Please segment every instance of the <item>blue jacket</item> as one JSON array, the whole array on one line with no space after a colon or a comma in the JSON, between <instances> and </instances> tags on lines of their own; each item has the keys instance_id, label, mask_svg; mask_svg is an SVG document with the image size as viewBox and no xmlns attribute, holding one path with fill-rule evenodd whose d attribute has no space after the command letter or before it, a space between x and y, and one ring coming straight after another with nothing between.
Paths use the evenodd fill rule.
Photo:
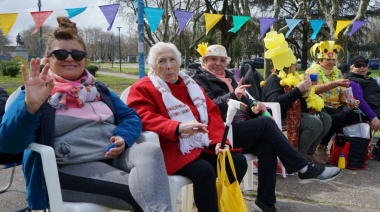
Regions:
<instances>
[{"instance_id":1,"label":"blue jacket","mask_svg":"<svg viewBox=\"0 0 380 212\"><path fill-rule=\"evenodd\" d=\"M54 135L54 125L50 125L48 130L41 130L46 124L44 120L51 122L51 119L54 120L54 115L48 119L44 119L44 113L48 113L46 108L52 108L46 103L42 106L37 114L33 115L26 110L25 103L25 90L23 90L3 116L3 121L0 126L0 152L11 153L18 153L24 151L23 170L26 183L26 193L29 209L34 210L43 210L47 208L47 192L44 180L41 159L39 154L30 150L26 149L32 142L47 144L51 144L51 141L46 142L46 138L52 139ZM101 94L101 99L110 107L114 114L117 125L113 133L114 136L121 136L126 141L126 148L130 146L134 143L141 133L142 129L141 121L135 110L128 107L119 98L116 94L103 87L96 86Z\"/></svg>"}]
</instances>

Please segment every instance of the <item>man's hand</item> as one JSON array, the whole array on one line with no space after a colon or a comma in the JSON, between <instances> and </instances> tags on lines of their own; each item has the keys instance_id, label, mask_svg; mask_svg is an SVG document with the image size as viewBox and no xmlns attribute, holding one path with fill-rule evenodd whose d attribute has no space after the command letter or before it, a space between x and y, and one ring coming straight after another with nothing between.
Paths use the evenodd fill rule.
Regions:
<instances>
[{"instance_id":1,"label":"man's hand","mask_svg":"<svg viewBox=\"0 0 380 212\"><path fill-rule=\"evenodd\" d=\"M125 149L125 142L123 138L119 136L112 136L110 139L111 145L112 143L116 145L116 147L112 148L108 151L106 153L105 157L109 159L113 159L119 156Z\"/></svg>"}]
</instances>

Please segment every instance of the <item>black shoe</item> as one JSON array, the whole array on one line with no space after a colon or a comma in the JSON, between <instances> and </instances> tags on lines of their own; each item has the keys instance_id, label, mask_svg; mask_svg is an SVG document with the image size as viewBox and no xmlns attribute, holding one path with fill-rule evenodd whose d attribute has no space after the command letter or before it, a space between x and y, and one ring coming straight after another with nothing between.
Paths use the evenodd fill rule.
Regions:
<instances>
[{"instance_id":1,"label":"black shoe","mask_svg":"<svg viewBox=\"0 0 380 212\"><path fill-rule=\"evenodd\" d=\"M260 202L256 199L253 206L254 210L260 212L277 212L277 210L274 204L268 204L261 202Z\"/></svg>"},{"instance_id":2,"label":"black shoe","mask_svg":"<svg viewBox=\"0 0 380 212\"><path fill-rule=\"evenodd\" d=\"M372 150L372 156L375 160L380 161L380 152L379 147L375 146L374 146Z\"/></svg>"},{"instance_id":3,"label":"black shoe","mask_svg":"<svg viewBox=\"0 0 380 212\"><path fill-rule=\"evenodd\" d=\"M308 170L304 173L302 173L298 172L298 176L300 180L300 183L303 184L309 183L313 181L326 182L333 180L337 176L338 176L341 170L337 167L326 167L310 162L308 165Z\"/></svg>"}]
</instances>

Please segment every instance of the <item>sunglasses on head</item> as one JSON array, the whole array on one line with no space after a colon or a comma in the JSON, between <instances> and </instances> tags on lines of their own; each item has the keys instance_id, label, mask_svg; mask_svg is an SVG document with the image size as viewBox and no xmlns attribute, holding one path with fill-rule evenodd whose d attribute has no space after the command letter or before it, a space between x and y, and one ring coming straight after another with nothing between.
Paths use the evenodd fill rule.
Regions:
<instances>
[{"instance_id":1,"label":"sunglasses on head","mask_svg":"<svg viewBox=\"0 0 380 212\"><path fill-rule=\"evenodd\" d=\"M367 66L367 64L354 64L354 67L357 68L363 68L361 67L366 68Z\"/></svg>"},{"instance_id":2,"label":"sunglasses on head","mask_svg":"<svg viewBox=\"0 0 380 212\"><path fill-rule=\"evenodd\" d=\"M58 49L60 50L55 50L50 53L49 56L54 55L57 60L63 61L67 59L69 55L76 61L81 61L86 55L86 53L82 51L78 50L74 50L70 52L62 49Z\"/></svg>"}]
</instances>

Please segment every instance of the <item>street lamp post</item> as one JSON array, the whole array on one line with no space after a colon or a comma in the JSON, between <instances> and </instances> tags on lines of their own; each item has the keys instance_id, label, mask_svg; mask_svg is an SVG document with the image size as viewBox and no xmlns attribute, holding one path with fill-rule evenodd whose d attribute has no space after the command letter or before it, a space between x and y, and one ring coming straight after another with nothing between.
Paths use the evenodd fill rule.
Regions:
<instances>
[{"instance_id":1,"label":"street lamp post","mask_svg":"<svg viewBox=\"0 0 380 212\"><path fill-rule=\"evenodd\" d=\"M39 30L40 44L40 58L44 57L43 56L43 48L42 33L42 25ZM40 13L41 11L41 6L42 8L41 0L38 0L38 3L37 3L39 10Z\"/></svg>"},{"instance_id":2,"label":"street lamp post","mask_svg":"<svg viewBox=\"0 0 380 212\"><path fill-rule=\"evenodd\" d=\"M119 71L121 72L121 46L120 33L120 29L123 27L117 27L119 32L119 61L120 67Z\"/></svg>"},{"instance_id":3,"label":"street lamp post","mask_svg":"<svg viewBox=\"0 0 380 212\"><path fill-rule=\"evenodd\" d=\"M114 65L114 38L111 34L111 55L112 69Z\"/></svg>"}]
</instances>

